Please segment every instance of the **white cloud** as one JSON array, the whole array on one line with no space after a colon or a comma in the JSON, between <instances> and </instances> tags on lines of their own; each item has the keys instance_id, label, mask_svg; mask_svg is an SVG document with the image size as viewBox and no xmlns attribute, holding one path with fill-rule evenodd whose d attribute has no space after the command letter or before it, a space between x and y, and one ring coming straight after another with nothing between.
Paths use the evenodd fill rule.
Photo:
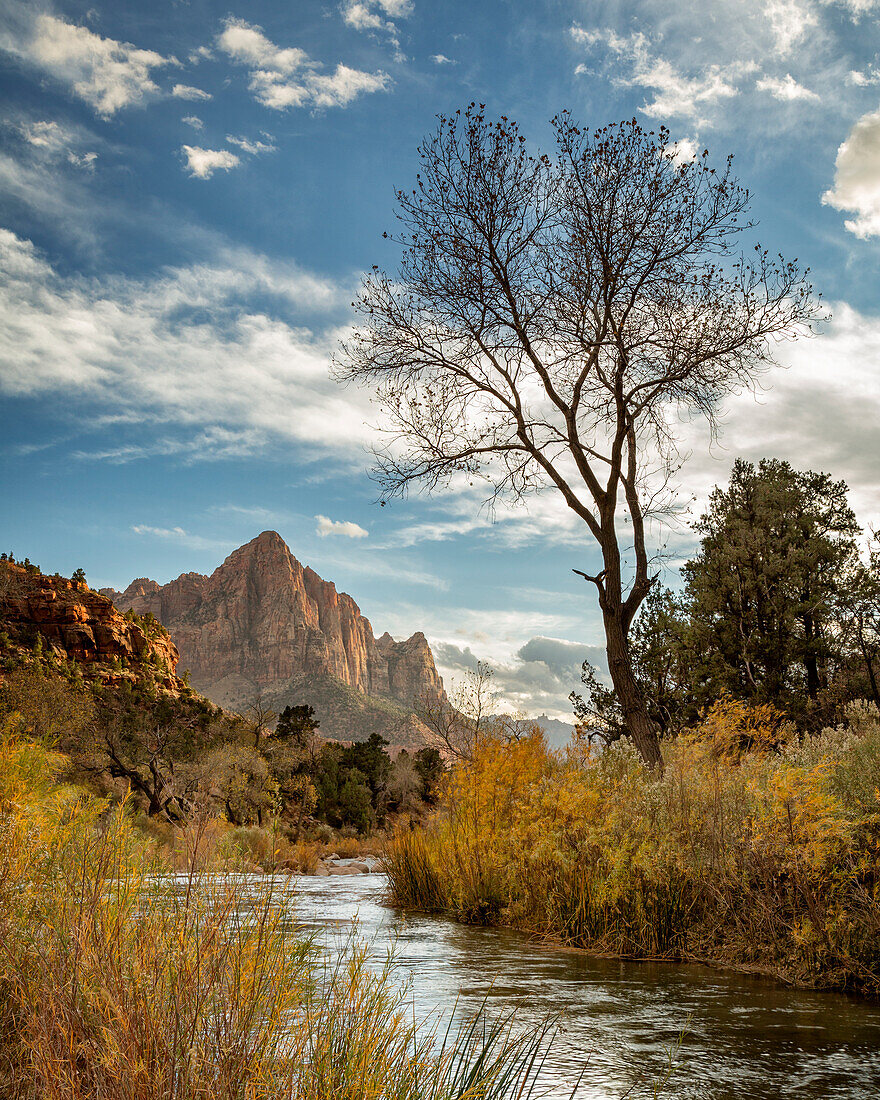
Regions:
<instances>
[{"instance_id":1,"label":"white cloud","mask_svg":"<svg viewBox=\"0 0 880 1100\"><path fill-rule=\"evenodd\" d=\"M181 121L188 125L197 131L201 131L204 127L204 122L197 116L191 115L189 116L184 116Z\"/></svg>"},{"instance_id":2,"label":"white cloud","mask_svg":"<svg viewBox=\"0 0 880 1100\"><path fill-rule=\"evenodd\" d=\"M230 17L218 39L218 46L235 62L249 67L249 88L257 100L265 106L278 110L299 107L324 108L345 106L361 95L387 90L391 79L384 72L368 73L339 64L332 73L321 72L319 64L311 60L306 52L296 47L279 48L266 37L261 28Z\"/></svg>"},{"instance_id":3,"label":"white cloud","mask_svg":"<svg viewBox=\"0 0 880 1100\"><path fill-rule=\"evenodd\" d=\"M410 17L414 9L411 0L344 0L342 7L343 18L346 24L360 31L376 34L380 32L385 33L397 52L399 61L403 59L400 50L399 32L396 23L392 20Z\"/></svg>"},{"instance_id":4,"label":"white cloud","mask_svg":"<svg viewBox=\"0 0 880 1100\"><path fill-rule=\"evenodd\" d=\"M834 186L822 196L822 202L842 211L852 212L857 216L844 222L848 230L862 239L880 234L880 110L864 115L858 120L845 141L839 147L836 158Z\"/></svg>"},{"instance_id":5,"label":"white cloud","mask_svg":"<svg viewBox=\"0 0 880 1100\"><path fill-rule=\"evenodd\" d=\"M172 87L172 96L178 98L190 101L207 101L213 98L212 94L198 88L191 86L178 83Z\"/></svg>"},{"instance_id":6,"label":"white cloud","mask_svg":"<svg viewBox=\"0 0 880 1100\"><path fill-rule=\"evenodd\" d=\"M431 55L431 60L437 65L453 65L457 64L457 61L446 56L440 53Z\"/></svg>"},{"instance_id":7,"label":"white cloud","mask_svg":"<svg viewBox=\"0 0 880 1100\"><path fill-rule=\"evenodd\" d=\"M220 540L192 534L178 526L171 528L165 528L144 524L138 524L131 527L131 531L138 535L173 541L192 549L201 550L230 549L235 545L227 540Z\"/></svg>"},{"instance_id":8,"label":"white cloud","mask_svg":"<svg viewBox=\"0 0 880 1100\"><path fill-rule=\"evenodd\" d=\"M691 163L698 155L698 146L692 139L682 139L666 147L665 150L673 160L680 164Z\"/></svg>"},{"instance_id":9,"label":"white cloud","mask_svg":"<svg viewBox=\"0 0 880 1100\"><path fill-rule=\"evenodd\" d=\"M368 537L368 531L356 523L349 521L335 521L321 514L314 516L317 522L316 533L319 537L324 538L329 536L338 535L348 538L359 539Z\"/></svg>"},{"instance_id":10,"label":"white cloud","mask_svg":"<svg viewBox=\"0 0 880 1100\"><path fill-rule=\"evenodd\" d=\"M363 465L363 449L372 436L364 424L373 418L367 394L339 386L329 378L328 362L339 333L330 323L320 335L269 314L270 307L276 313L336 314L350 298L350 290L242 250L231 250L212 264L165 270L148 280L109 278L102 282L59 275L29 241L0 229L0 392L12 397L41 397L71 408L88 400L92 427L102 412L123 423L152 424L153 453L178 453L183 460L256 452L272 443L299 444L310 454ZM103 456L111 461L134 460L144 445L136 439Z\"/></svg>"},{"instance_id":11,"label":"white cloud","mask_svg":"<svg viewBox=\"0 0 880 1100\"><path fill-rule=\"evenodd\" d=\"M873 67L870 67L863 71L851 70L847 77L847 82L859 87L864 87L874 85L880 83L880 71Z\"/></svg>"},{"instance_id":12,"label":"white cloud","mask_svg":"<svg viewBox=\"0 0 880 1100\"><path fill-rule=\"evenodd\" d=\"M240 158L228 150L213 150L184 144L181 149L186 158L188 170L192 176L201 179L208 179L218 170L228 171L240 164Z\"/></svg>"},{"instance_id":13,"label":"white cloud","mask_svg":"<svg viewBox=\"0 0 880 1100\"><path fill-rule=\"evenodd\" d=\"M153 78L153 70L168 65L171 60L151 50L140 49L131 44L104 38L84 27L75 25L49 14L40 14L34 20L30 36L10 44L17 53L70 87L74 94L92 106L99 115L108 117L125 107L140 103L160 92Z\"/></svg>"},{"instance_id":14,"label":"white cloud","mask_svg":"<svg viewBox=\"0 0 880 1100\"><path fill-rule=\"evenodd\" d=\"M187 534L185 530L178 526L171 529L163 528L140 524L132 526L131 530L137 534L149 534L164 538L185 538Z\"/></svg>"},{"instance_id":15,"label":"white cloud","mask_svg":"<svg viewBox=\"0 0 880 1100\"><path fill-rule=\"evenodd\" d=\"M253 155L278 151L277 148L270 140L266 142L258 141L254 141L244 138L227 135L225 140L229 143L241 148L243 152Z\"/></svg>"},{"instance_id":16,"label":"white cloud","mask_svg":"<svg viewBox=\"0 0 880 1100\"><path fill-rule=\"evenodd\" d=\"M94 170L94 164L98 157L97 153L92 151L81 154L73 152L69 152L67 156L68 162L77 167L90 171Z\"/></svg>"},{"instance_id":17,"label":"white cloud","mask_svg":"<svg viewBox=\"0 0 880 1100\"><path fill-rule=\"evenodd\" d=\"M575 42L588 48L603 44L614 54L630 62L631 76L617 79L625 85L643 87L653 92L653 99L643 105L642 110L648 116L663 119L678 117L687 118L698 124L707 123L704 112L721 101L739 95L738 89L733 81L755 68L751 62L734 61L726 66L714 64L704 67L698 75L688 76L678 70L666 59L653 55L650 40L640 31L624 37L613 30L589 30L574 24L569 31ZM584 66L578 66L578 71L585 72Z\"/></svg>"},{"instance_id":18,"label":"white cloud","mask_svg":"<svg viewBox=\"0 0 880 1100\"><path fill-rule=\"evenodd\" d=\"M66 150L70 143L70 137L68 131L55 121L33 121L35 122L24 123L20 128L22 135L28 143L36 147L53 151Z\"/></svg>"},{"instance_id":19,"label":"white cloud","mask_svg":"<svg viewBox=\"0 0 880 1100\"><path fill-rule=\"evenodd\" d=\"M785 101L820 101L820 96L797 82L789 73L784 78L766 77L757 80L756 87L759 91L769 92L774 98Z\"/></svg>"},{"instance_id":20,"label":"white cloud","mask_svg":"<svg viewBox=\"0 0 880 1100\"><path fill-rule=\"evenodd\" d=\"M802 41L809 29L816 26L818 18L810 3L802 0L765 0L762 5L763 15L768 21L774 38L774 49L779 56L787 56Z\"/></svg>"}]
</instances>

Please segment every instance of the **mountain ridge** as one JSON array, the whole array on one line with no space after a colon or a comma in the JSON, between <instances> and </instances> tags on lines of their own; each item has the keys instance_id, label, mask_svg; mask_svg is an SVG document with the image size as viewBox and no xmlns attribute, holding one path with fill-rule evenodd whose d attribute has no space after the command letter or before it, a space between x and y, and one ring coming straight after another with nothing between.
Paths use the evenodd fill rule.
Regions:
<instances>
[{"instance_id":1,"label":"mountain ridge","mask_svg":"<svg viewBox=\"0 0 880 1100\"><path fill-rule=\"evenodd\" d=\"M268 696L275 706L286 702L308 702L309 682L325 701L323 714L317 706L323 734L343 740L356 739L358 700L380 699L395 706L378 707L388 719L362 714L361 725L388 728L384 735L403 733L406 743L413 743L412 709L422 697L443 698L443 685L424 634L420 631L397 643L387 632L378 637L352 597L297 560L277 531L266 531L232 552L209 576L186 572L163 586L150 578L138 577L123 591L101 589L120 610L152 615L168 629L180 652L181 667L188 669L193 686L218 704L239 710L257 697ZM338 700L338 706L325 702L331 698Z\"/></svg>"}]
</instances>

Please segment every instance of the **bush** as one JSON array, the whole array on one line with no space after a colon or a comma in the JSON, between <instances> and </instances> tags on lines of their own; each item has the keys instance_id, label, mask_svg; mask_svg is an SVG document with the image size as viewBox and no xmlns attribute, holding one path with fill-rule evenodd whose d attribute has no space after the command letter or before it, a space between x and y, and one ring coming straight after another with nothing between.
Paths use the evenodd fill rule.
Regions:
<instances>
[{"instance_id":1,"label":"bush","mask_svg":"<svg viewBox=\"0 0 880 1100\"><path fill-rule=\"evenodd\" d=\"M635 957L689 958L761 968L802 984L880 992L880 720L873 709L855 708L846 730L827 730L801 743L779 713L722 699L697 729L664 744L664 773L646 771L628 742L617 742L598 755L578 745L563 754L550 752L538 735L510 744L487 738L475 748L471 762L459 760L423 833L399 832L387 849L392 900L406 907L449 910L466 922L511 924L581 947Z\"/></svg>"}]
</instances>

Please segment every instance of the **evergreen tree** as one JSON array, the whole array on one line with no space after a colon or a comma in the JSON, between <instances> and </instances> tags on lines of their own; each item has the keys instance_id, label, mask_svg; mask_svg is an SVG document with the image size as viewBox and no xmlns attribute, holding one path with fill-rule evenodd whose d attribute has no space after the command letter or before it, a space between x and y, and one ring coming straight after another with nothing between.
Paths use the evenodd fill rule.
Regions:
<instances>
[{"instance_id":1,"label":"evergreen tree","mask_svg":"<svg viewBox=\"0 0 880 1100\"><path fill-rule=\"evenodd\" d=\"M737 459L727 488L715 488L707 511L695 528L702 535L700 553L684 567L685 599L689 620L687 646L694 663L692 681L696 701L707 704L726 691L739 698L761 703L771 702L796 716L806 708L817 715L840 654L836 642L835 611L847 578L857 563L856 539L861 531L847 500L847 485L822 473L795 471L787 462L764 459L757 465Z\"/></svg>"}]
</instances>

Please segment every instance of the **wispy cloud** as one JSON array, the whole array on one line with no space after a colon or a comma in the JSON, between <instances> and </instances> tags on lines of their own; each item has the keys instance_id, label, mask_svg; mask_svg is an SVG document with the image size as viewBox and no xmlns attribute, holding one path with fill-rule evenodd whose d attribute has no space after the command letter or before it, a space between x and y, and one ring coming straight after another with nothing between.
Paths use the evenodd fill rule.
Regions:
<instances>
[{"instance_id":1,"label":"wispy cloud","mask_svg":"<svg viewBox=\"0 0 880 1100\"><path fill-rule=\"evenodd\" d=\"M146 280L109 278L103 282L59 275L30 242L0 229L0 392L10 395L64 394L65 403L87 399L97 413L130 416L134 424L152 418L161 441L161 424L187 428L185 440L176 440L167 432L166 446L178 446L184 458L256 451L274 441L298 442L315 455L333 454L341 461L362 463L362 448L371 436L365 424L371 417L367 394L341 388L329 378L328 359L338 337L333 322L319 334L281 318L303 310L316 317L338 311L351 292L289 265L274 263L244 250L230 250L216 264L166 270ZM137 453L117 453L108 460L133 460Z\"/></svg>"},{"instance_id":2,"label":"wispy cloud","mask_svg":"<svg viewBox=\"0 0 880 1100\"><path fill-rule=\"evenodd\" d=\"M144 524L138 524L131 527L131 531L138 535L177 543L190 549L201 550L228 550L234 548L234 544L227 540L201 536L190 533L178 526L167 528Z\"/></svg>"},{"instance_id":3,"label":"wispy cloud","mask_svg":"<svg viewBox=\"0 0 880 1100\"><path fill-rule=\"evenodd\" d=\"M391 85L390 77L383 72L367 73L339 63L332 73L322 73L320 64L312 60L305 51L297 47L280 48L271 42L260 27L235 18L229 18L217 41L218 47L235 62L249 68L249 88L259 103L276 110L303 107L316 109L346 106L362 95L386 90Z\"/></svg>"},{"instance_id":4,"label":"wispy cloud","mask_svg":"<svg viewBox=\"0 0 880 1100\"><path fill-rule=\"evenodd\" d=\"M277 151L275 144L270 140L264 142L257 140L253 141L242 137L227 135L225 140L229 143L239 148L244 152L251 155L257 155L263 153L268 153ZM265 138L269 136L264 134Z\"/></svg>"},{"instance_id":5,"label":"wispy cloud","mask_svg":"<svg viewBox=\"0 0 880 1100\"><path fill-rule=\"evenodd\" d=\"M376 35L381 34L385 35L396 50L399 59L403 59L400 50L399 30L394 20L409 17L415 8L410 0L344 0L342 7L343 18L346 24L358 30Z\"/></svg>"},{"instance_id":6,"label":"wispy cloud","mask_svg":"<svg viewBox=\"0 0 880 1100\"><path fill-rule=\"evenodd\" d=\"M575 42L588 48L603 45L616 56L630 62L631 72L628 77L618 77L619 82L647 88L654 96L641 109L648 116L662 119L685 118L699 124L706 123L706 110L739 94L735 80L745 72L753 71L754 64L735 60L728 65L710 64L694 75L685 75L668 60L656 55L647 36L641 32L622 36L612 29L588 30L574 24L570 33ZM578 66L577 73L586 71L583 66Z\"/></svg>"},{"instance_id":7,"label":"wispy cloud","mask_svg":"<svg viewBox=\"0 0 880 1100\"><path fill-rule=\"evenodd\" d=\"M816 102L820 101L820 96L797 82L789 73L782 78L764 77L756 81L756 89L768 92L775 98L784 101L811 101Z\"/></svg>"},{"instance_id":8,"label":"wispy cloud","mask_svg":"<svg viewBox=\"0 0 880 1100\"><path fill-rule=\"evenodd\" d=\"M193 86L178 83L173 86L171 93L173 97L195 102L198 101L207 101L213 98L212 94Z\"/></svg>"}]
</instances>

